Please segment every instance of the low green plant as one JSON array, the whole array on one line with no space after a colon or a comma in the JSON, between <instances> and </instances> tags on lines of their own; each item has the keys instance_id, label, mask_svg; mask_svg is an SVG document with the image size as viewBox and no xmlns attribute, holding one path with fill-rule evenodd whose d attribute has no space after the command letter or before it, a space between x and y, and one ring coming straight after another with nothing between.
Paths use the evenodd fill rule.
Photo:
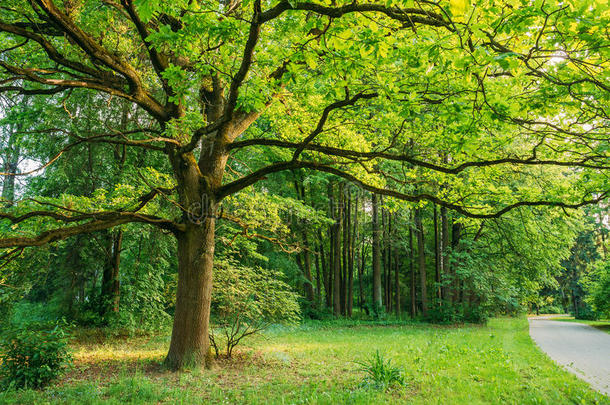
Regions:
<instances>
[{"instance_id":1,"label":"low green plant","mask_svg":"<svg viewBox=\"0 0 610 405\"><path fill-rule=\"evenodd\" d=\"M565 311L560 306L554 305L547 305L540 307L538 311L541 314L563 314Z\"/></svg>"},{"instance_id":2,"label":"low green plant","mask_svg":"<svg viewBox=\"0 0 610 405\"><path fill-rule=\"evenodd\" d=\"M59 376L70 363L71 358L68 346L69 336L59 324L51 325L42 325L36 326L32 324L25 326L16 326L5 331L0 338L0 385L4 388L40 388Z\"/></svg>"},{"instance_id":3,"label":"low green plant","mask_svg":"<svg viewBox=\"0 0 610 405\"><path fill-rule=\"evenodd\" d=\"M448 300L437 300L432 302L432 304L428 311L428 315L425 319L429 322L439 324L471 323L482 324L486 323L489 316L487 309L477 305L462 303L453 303Z\"/></svg>"},{"instance_id":4,"label":"low green plant","mask_svg":"<svg viewBox=\"0 0 610 405\"><path fill-rule=\"evenodd\" d=\"M136 373L136 375L123 377L118 379L107 387L105 394L112 398L120 398L122 403L137 404L147 404L160 402L164 397L164 387L154 383L148 378L142 375Z\"/></svg>"},{"instance_id":5,"label":"low green plant","mask_svg":"<svg viewBox=\"0 0 610 405\"><path fill-rule=\"evenodd\" d=\"M360 367L360 371L364 372L365 376L361 386L365 387L369 387L381 390L386 390L392 387L401 387L405 385L405 380L402 369L391 364L391 359L385 360L384 356L377 350L375 354L365 361L357 362Z\"/></svg>"},{"instance_id":6,"label":"low green plant","mask_svg":"<svg viewBox=\"0 0 610 405\"><path fill-rule=\"evenodd\" d=\"M209 337L212 346L218 358L223 345L226 349L226 357L231 358L234 349L244 338L258 333L273 324L294 324L300 320L300 308L298 302L298 296L282 279L282 274L277 271L260 267L253 268L239 265L236 261L230 260L219 260L216 265L212 301L212 325Z\"/></svg>"},{"instance_id":7,"label":"low green plant","mask_svg":"<svg viewBox=\"0 0 610 405\"><path fill-rule=\"evenodd\" d=\"M590 305L586 304L583 306L584 307L579 309L577 314L574 314L574 315L576 319L585 320L592 320L590 321L598 320L600 317L600 313L599 313L593 309Z\"/></svg>"}]
</instances>

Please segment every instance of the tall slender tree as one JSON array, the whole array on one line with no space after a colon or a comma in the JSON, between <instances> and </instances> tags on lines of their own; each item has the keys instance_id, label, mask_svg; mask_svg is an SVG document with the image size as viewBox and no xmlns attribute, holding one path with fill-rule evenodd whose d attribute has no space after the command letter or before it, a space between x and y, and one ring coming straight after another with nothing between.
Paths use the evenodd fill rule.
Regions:
<instances>
[{"instance_id":1,"label":"tall slender tree","mask_svg":"<svg viewBox=\"0 0 610 405\"><path fill-rule=\"evenodd\" d=\"M372 193L371 199L372 207L372 277L373 303L376 312L380 311L383 307L382 292L381 267L381 234L380 236L381 231L379 221L379 213L378 198L376 194Z\"/></svg>"},{"instance_id":2,"label":"tall slender tree","mask_svg":"<svg viewBox=\"0 0 610 405\"><path fill-rule=\"evenodd\" d=\"M416 234L418 249L418 264L420 285L421 307L423 316L426 317L428 313L428 305L427 282L425 250L425 236L421 209L416 209L414 214Z\"/></svg>"}]
</instances>

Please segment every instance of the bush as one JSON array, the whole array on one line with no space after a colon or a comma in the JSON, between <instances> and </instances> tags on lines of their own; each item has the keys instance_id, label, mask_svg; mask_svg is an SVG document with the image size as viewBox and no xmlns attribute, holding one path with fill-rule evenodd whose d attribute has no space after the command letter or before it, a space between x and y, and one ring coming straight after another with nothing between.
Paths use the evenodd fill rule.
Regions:
<instances>
[{"instance_id":1,"label":"bush","mask_svg":"<svg viewBox=\"0 0 610 405\"><path fill-rule=\"evenodd\" d=\"M426 320L432 323L445 324L468 322L469 323L477 323L479 324L487 322L489 316L487 311L484 307L477 305L470 305L461 303L455 304L449 301L434 301L428 311L428 315Z\"/></svg>"},{"instance_id":2,"label":"bush","mask_svg":"<svg viewBox=\"0 0 610 405\"><path fill-rule=\"evenodd\" d=\"M547 305L539 308L538 312L542 314L562 314L565 312L564 311L561 307L553 305Z\"/></svg>"},{"instance_id":3,"label":"bush","mask_svg":"<svg viewBox=\"0 0 610 405\"><path fill-rule=\"evenodd\" d=\"M583 307L578 309L578 313L574 315L576 319L585 320L598 320L600 316L600 314L589 306L590 305L586 305Z\"/></svg>"},{"instance_id":4,"label":"bush","mask_svg":"<svg viewBox=\"0 0 610 405\"><path fill-rule=\"evenodd\" d=\"M303 319L320 320L318 321L327 320L334 320L335 316L332 311L333 310L324 306L320 307L317 307L313 305L309 305L306 303L301 304Z\"/></svg>"},{"instance_id":5,"label":"bush","mask_svg":"<svg viewBox=\"0 0 610 405\"><path fill-rule=\"evenodd\" d=\"M3 329L18 328L27 328L31 326L33 329L40 328L40 325L50 325L62 316L60 316L61 310L55 301L44 303L31 302L23 300L14 304L11 309L11 312L6 325L3 325Z\"/></svg>"},{"instance_id":6,"label":"bush","mask_svg":"<svg viewBox=\"0 0 610 405\"><path fill-rule=\"evenodd\" d=\"M595 273L597 279L592 282L589 288L590 297L589 298L590 303L597 313L606 317L606 318L610 318L610 262L601 262L596 266Z\"/></svg>"},{"instance_id":7,"label":"bush","mask_svg":"<svg viewBox=\"0 0 610 405\"><path fill-rule=\"evenodd\" d=\"M465 305L462 310L463 312L463 316L464 322L479 324L483 324L487 322L489 318L488 313L485 308L475 305Z\"/></svg>"},{"instance_id":8,"label":"bush","mask_svg":"<svg viewBox=\"0 0 610 405\"><path fill-rule=\"evenodd\" d=\"M375 354L369 359L363 362L357 362L357 364L361 366L360 371L364 371L365 375L362 385L365 387L371 387L376 389L385 390L394 386L405 386L405 381L402 370L398 367L392 366L390 358L386 361L378 349Z\"/></svg>"},{"instance_id":9,"label":"bush","mask_svg":"<svg viewBox=\"0 0 610 405\"><path fill-rule=\"evenodd\" d=\"M0 338L0 377L1 385L5 388L40 388L60 375L70 362L71 358L68 348L68 336L60 325L40 326L36 329L31 325L27 327L22 326L8 329Z\"/></svg>"},{"instance_id":10,"label":"bush","mask_svg":"<svg viewBox=\"0 0 610 405\"><path fill-rule=\"evenodd\" d=\"M296 323L300 318L300 308L298 302L298 296L282 279L283 275L279 272L259 267L254 268L237 265L234 261L227 259L218 261L215 270L215 277L212 298L212 325L210 330L210 340L218 358L222 346L226 347L226 356L231 357L233 349L246 337L259 332L274 323Z\"/></svg>"},{"instance_id":11,"label":"bush","mask_svg":"<svg viewBox=\"0 0 610 405\"><path fill-rule=\"evenodd\" d=\"M464 321L462 312L458 306L453 304L449 301L434 301L428 310L427 321L433 323L441 324L460 323Z\"/></svg>"}]
</instances>

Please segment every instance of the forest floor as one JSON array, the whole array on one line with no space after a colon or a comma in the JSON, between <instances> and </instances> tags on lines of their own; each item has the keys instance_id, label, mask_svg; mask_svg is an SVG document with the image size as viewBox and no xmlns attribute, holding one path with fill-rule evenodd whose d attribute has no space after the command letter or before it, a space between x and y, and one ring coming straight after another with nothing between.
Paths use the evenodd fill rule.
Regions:
<instances>
[{"instance_id":1,"label":"forest floor","mask_svg":"<svg viewBox=\"0 0 610 405\"><path fill-rule=\"evenodd\" d=\"M364 404L397 403L432 404L492 404L499 403L522 404L610 404L610 399L590 389L586 384L556 365L535 346L528 334L528 321L524 318L491 319L487 326L438 326L415 323L385 326L361 324L346 321L309 323L293 328L275 328L247 341L232 360L221 360L211 369L174 373L165 370L160 366L168 346L168 335L105 338L102 334L85 333L73 344L75 365L62 379L46 389L0 393L0 404L24 404L63 403L74 404L163 403L298 404L307 403L328 404L349 403ZM370 358L377 350L403 370L406 380L406 386L385 391L375 390L362 383L364 376L356 362Z\"/></svg>"}]
</instances>

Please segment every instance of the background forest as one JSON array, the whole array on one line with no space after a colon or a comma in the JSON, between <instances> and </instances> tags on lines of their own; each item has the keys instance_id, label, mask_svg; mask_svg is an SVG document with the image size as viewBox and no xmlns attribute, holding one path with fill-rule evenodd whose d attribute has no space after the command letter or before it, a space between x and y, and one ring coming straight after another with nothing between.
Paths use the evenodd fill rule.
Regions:
<instances>
[{"instance_id":1,"label":"background forest","mask_svg":"<svg viewBox=\"0 0 610 405\"><path fill-rule=\"evenodd\" d=\"M438 322L484 322L489 316L527 311L547 313L572 312L577 318L592 319L608 315L608 211L605 205L566 212L561 209L521 207L495 219L471 219L431 203L412 204L367 192L332 175L294 171L280 175L227 201L223 204L216 250L220 271L216 276L217 293L213 307L213 322L222 323L223 313L239 310L221 306L238 298L221 293L236 279L248 280L247 274L259 274L265 286L293 292L279 298L277 319L269 312L270 322L302 318L325 319L336 317L410 317ZM168 327L173 310L177 271L172 246L175 242L159 229L125 226L81 236L40 248L28 248L12 254L2 267L1 313L17 322L41 317L47 319L62 318L83 326L110 326L132 330ZM27 176L3 176L2 203L10 207L17 200L23 203L85 207L119 203L137 195L148 181L163 180L164 161L156 161L144 150L132 151L124 146L85 143L76 145L46 169ZM55 157L48 152L58 149L53 138L43 142L30 136L40 128L53 127L60 131L96 132L138 124L138 114L119 102L101 121L105 128L94 128L87 118L109 101L83 93L74 95L60 105L38 103L30 98L5 99L2 135L4 173L23 172ZM272 150L254 157L244 155L229 162L237 168L260 164L259 159L274 159ZM431 179L413 179L416 188L437 190L448 187ZM247 301L259 288L245 281L239 285ZM171 210L172 201L158 200L155 210ZM552 173L536 173L536 181L551 181ZM380 286L379 298L375 295L374 286ZM525 173L521 182L533 181ZM284 306L296 300L299 306Z\"/></svg>"}]
</instances>

